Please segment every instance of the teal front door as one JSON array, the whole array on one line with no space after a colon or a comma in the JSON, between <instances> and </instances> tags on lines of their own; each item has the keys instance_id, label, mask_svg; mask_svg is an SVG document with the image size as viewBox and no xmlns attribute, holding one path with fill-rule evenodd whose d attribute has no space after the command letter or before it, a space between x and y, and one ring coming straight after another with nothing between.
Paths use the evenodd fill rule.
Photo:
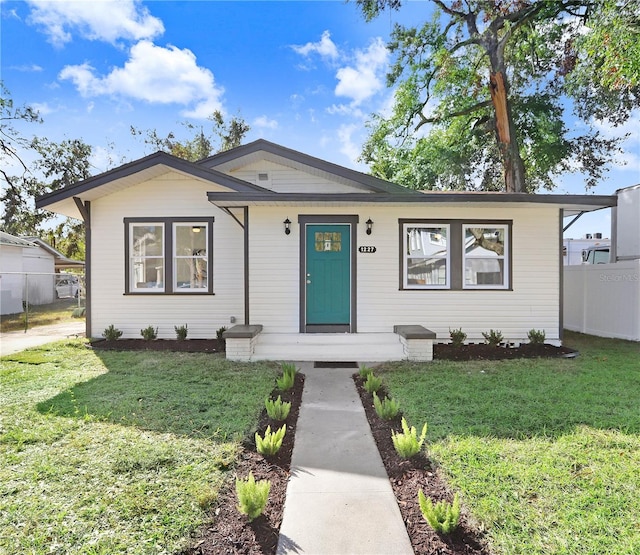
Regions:
<instances>
[{"instance_id":1,"label":"teal front door","mask_svg":"<svg viewBox=\"0 0 640 555\"><path fill-rule=\"evenodd\" d=\"M349 225L314 224L306 226L306 265L305 269L306 303L306 321L307 331L349 331L351 307L351 243L350 234L351 230Z\"/></svg>"}]
</instances>

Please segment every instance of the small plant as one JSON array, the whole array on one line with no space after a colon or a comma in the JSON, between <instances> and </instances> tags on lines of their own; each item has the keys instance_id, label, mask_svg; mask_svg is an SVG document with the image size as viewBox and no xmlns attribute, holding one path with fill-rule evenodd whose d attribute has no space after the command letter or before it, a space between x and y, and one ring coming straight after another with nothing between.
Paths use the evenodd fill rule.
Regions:
<instances>
[{"instance_id":1,"label":"small plant","mask_svg":"<svg viewBox=\"0 0 640 555\"><path fill-rule=\"evenodd\" d=\"M366 391L371 394L378 391L382 385L382 378L376 377L373 373L367 374L367 378L363 386Z\"/></svg>"},{"instance_id":2,"label":"small plant","mask_svg":"<svg viewBox=\"0 0 640 555\"><path fill-rule=\"evenodd\" d=\"M373 373L372 369L364 365L362 365L359 370L359 375L362 379L366 380L369 375Z\"/></svg>"},{"instance_id":3,"label":"small plant","mask_svg":"<svg viewBox=\"0 0 640 555\"><path fill-rule=\"evenodd\" d=\"M504 340L503 335L501 331L491 329L489 332L481 332L487 344L491 346L497 347Z\"/></svg>"},{"instance_id":4,"label":"small plant","mask_svg":"<svg viewBox=\"0 0 640 555\"><path fill-rule=\"evenodd\" d=\"M186 324L182 326L174 326L175 333L178 340L185 340L187 336L188 332L188 325Z\"/></svg>"},{"instance_id":5,"label":"small plant","mask_svg":"<svg viewBox=\"0 0 640 555\"><path fill-rule=\"evenodd\" d=\"M284 421L288 417L291 407L291 402L282 402L281 395L276 400L266 399L265 404L266 412L270 419L278 421Z\"/></svg>"},{"instance_id":6,"label":"small plant","mask_svg":"<svg viewBox=\"0 0 640 555\"><path fill-rule=\"evenodd\" d=\"M414 427L409 427L405 418L403 416L402 421L402 426L403 432L392 432L392 440L396 451L400 457L407 459L419 453L426 437L427 428L427 424L425 423L422 429L420 437L418 439L416 428Z\"/></svg>"},{"instance_id":7,"label":"small plant","mask_svg":"<svg viewBox=\"0 0 640 555\"><path fill-rule=\"evenodd\" d=\"M431 499L426 497L421 489L419 490L418 497L421 511L425 519L428 523L437 533L444 534L452 533L458 526L460 515L460 503L458 494L456 493L452 504L445 501L439 501L434 505Z\"/></svg>"},{"instance_id":8,"label":"small plant","mask_svg":"<svg viewBox=\"0 0 640 555\"><path fill-rule=\"evenodd\" d=\"M224 332L228 330L225 326L221 326L216 332L216 337L220 343L220 347L222 351L226 351L226 341L223 336Z\"/></svg>"},{"instance_id":9,"label":"small plant","mask_svg":"<svg viewBox=\"0 0 640 555\"><path fill-rule=\"evenodd\" d=\"M373 392L373 398L374 406L376 413L381 419L386 420L391 420L396 417L399 411L399 402L390 398L386 398L381 401L376 392Z\"/></svg>"},{"instance_id":10,"label":"small plant","mask_svg":"<svg viewBox=\"0 0 640 555\"><path fill-rule=\"evenodd\" d=\"M123 335L123 332L115 327L112 323L103 331L102 336L108 341L115 341Z\"/></svg>"},{"instance_id":11,"label":"small plant","mask_svg":"<svg viewBox=\"0 0 640 555\"><path fill-rule=\"evenodd\" d=\"M449 329L449 333L451 341L451 345L456 348L461 348L464 344L467 337L467 333L463 332L461 328L453 330Z\"/></svg>"},{"instance_id":12,"label":"small plant","mask_svg":"<svg viewBox=\"0 0 640 555\"><path fill-rule=\"evenodd\" d=\"M280 449L286 432L286 423L279 429L272 433L270 425L267 428L262 439L257 431L255 437L256 446L258 453L267 456L275 455Z\"/></svg>"},{"instance_id":13,"label":"small plant","mask_svg":"<svg viewBox=\"0 0 640 555\"><path fill-rule=\"evenodd\" d=\"M544 344L546 337L544 330L539 330L531 329L528 333L528 338L530 343L538 345Z\"/></svg>"},{"instance_id":14,"label":"small plant","mask_svg":"<svg viewBox=\"0 0 640 555\"><path fill-rule=\"evenodd\" d=\"M297 370L294 364L288 363L282 363L281 367L283 372L282 376L276 379L277 388L281 391L287 391L292 388L295 382L295 378L297 373Z\"/></svg>"},{"instance_id":15,"label":"small plant","mask_svg":"<svg viewBox=\"0 0 640 555\"><path fill-rule=\"evenodd\" d=\"M256 482L251 472L246 480L236 479L236 493L238 501L237 509L243 514L247 515L250 522L262 514L266 505L268 499L271 483L269 480L261 480Z\"/></svg>"},{"instance_id":16,"label":"small plant","mask_svg":"<svg viewBox=\"0 0 640 555\"><path fill-rule=\"evenodd\" d=\"M150 326L140 330L140 332L143 338L148 341L157 339L158 329L158 327L154 328L150 324Z\"/></svg>"}]
</instances>

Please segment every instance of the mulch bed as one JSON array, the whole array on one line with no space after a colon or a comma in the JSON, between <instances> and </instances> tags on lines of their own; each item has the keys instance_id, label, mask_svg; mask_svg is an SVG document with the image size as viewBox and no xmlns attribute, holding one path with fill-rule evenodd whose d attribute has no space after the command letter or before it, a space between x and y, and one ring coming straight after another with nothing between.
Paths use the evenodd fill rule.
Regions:
<instances>
[{"instance_id":1,"label":"mulch bed","mask_svg":"<svg viewBox=\"0 0 640 555\"><path fill-rule=\"evenodd\" d=\"M287 392L273 391L272 398L282 395L282 400L293 403L289 415L286 420L287 430L282 446L278 453L272 457L265 457L257 453L253 437L244 441L242 452L236 466L234 475L221 491L216 504L211 511L211 521L200 530L191 547L183 551L181 555L213 555L242 554L247 555L276 554L280 525L281 525L294 441L304 382L304 375L297 374L294 387ZM236 509L235 476L245 479L251 471L256 480L269 479L271 483L268 503L263 514L250 523L247 518ZM272 431L280 427L283 423L271 421L263 409L257 428L262 437L267 426L271 425Z\"/></svg>"},{"instance_id":2,"label":"mulch bed","mask_svg":"<svg viewBox=\"0 0 640 555\"><path fill-rule=\"evenodd\" d=\"M487 555L491 553L484 541L482 535L472 524L463 512L459 526L454 533L447 535L437 534L426 522L420 510L418 499L418 490L422 489L425 495L435 502L442 500L452 502L453 494L440 474L425 454L421 453L407 460L400 458L395 450L391 437L392 430L401 431L401 415L390 421L381 420L375 412L372 396L364 389L362 378L356 373L354 380L368 419L374 437L392 486L415 553L419 555ZM383 388L378 394L381 399L387 395Z\"/></svg>"},{"instance_id":3,"label":"mulch bed","mask_svg":"<svg viewBox=\"0 0 640 555\"><path fill-rule=\"evenodd\" d=\"M517 347L503 346L493 346L486 344L470 344L457 347L450 344L434 344L433 349L434 360L470 361L471 360L501 360L523 358L537 358L541 357L552 358L562 357L567 358L578 356L576 351L564 346L560 347L548 344L523 344Z\"/></svg>"},{"instance_id":4,"label":"mulch bed","mask_svg":"<svg viewBox=\"0 0 640 555\"><path fill-rule=\"evenodd\" d=\"M224 340L212 339L188 339L184 340L166 339L147 340L141 339L118 339L114 341L108 341L103 339L91 340L91 347L97 350L122 350L126 351L133 350L162 351L191 352L224 352Z\"/></svg>"}]
</instances>

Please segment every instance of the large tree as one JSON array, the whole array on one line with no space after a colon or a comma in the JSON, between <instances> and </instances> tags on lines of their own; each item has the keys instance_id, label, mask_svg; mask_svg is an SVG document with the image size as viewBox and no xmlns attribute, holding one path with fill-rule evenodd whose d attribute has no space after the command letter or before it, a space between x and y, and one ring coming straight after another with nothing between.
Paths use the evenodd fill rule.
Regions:
<instances>
[{"instance_id":1,"label":"large tree","mask_svg":"<svg viewBox=\"0 0 640 555\"><path fill-rule=\"evenodd\" d=\"M585 172L588 187L598 182L620 140L602 137L592 117L614 124L622 123L639 103L638 62L623 64L627 51L638 51L638 18L640 3L634 0L430 0L434 10L430 20L418 27L395 26L389 47L396 59L388 76L388 85L396 87L393 111L388 117L377 115L370 124L371 134L361 153L374 174L414 188L503 190L510 192L533 192L540 188L553 189L555 177L567 171ZM402 0L356 0L369 20L385 9L401 9ZM565 117L572 102L576 116L582 119L581 130L567 128Z\"/></svg>"}]
</instances>

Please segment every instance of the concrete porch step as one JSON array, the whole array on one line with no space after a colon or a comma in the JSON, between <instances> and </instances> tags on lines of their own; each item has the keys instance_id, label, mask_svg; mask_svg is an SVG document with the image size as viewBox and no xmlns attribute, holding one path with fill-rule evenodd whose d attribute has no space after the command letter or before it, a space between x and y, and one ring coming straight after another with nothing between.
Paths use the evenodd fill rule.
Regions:
<instances>
[{"instance_id":1,"label":"concrete porch step","mask_svg":"<svg viewBox=\"0 0 640 555\"><path fill-rule=\"evenodd\" d=\"M252 360L285 360L308 361L343 361L372 362L392 360L401 360L405 358L403 346L397 334L391 333L359 334L268 334L262 333L257 338Z\"/></svg>"}]
</instances>

